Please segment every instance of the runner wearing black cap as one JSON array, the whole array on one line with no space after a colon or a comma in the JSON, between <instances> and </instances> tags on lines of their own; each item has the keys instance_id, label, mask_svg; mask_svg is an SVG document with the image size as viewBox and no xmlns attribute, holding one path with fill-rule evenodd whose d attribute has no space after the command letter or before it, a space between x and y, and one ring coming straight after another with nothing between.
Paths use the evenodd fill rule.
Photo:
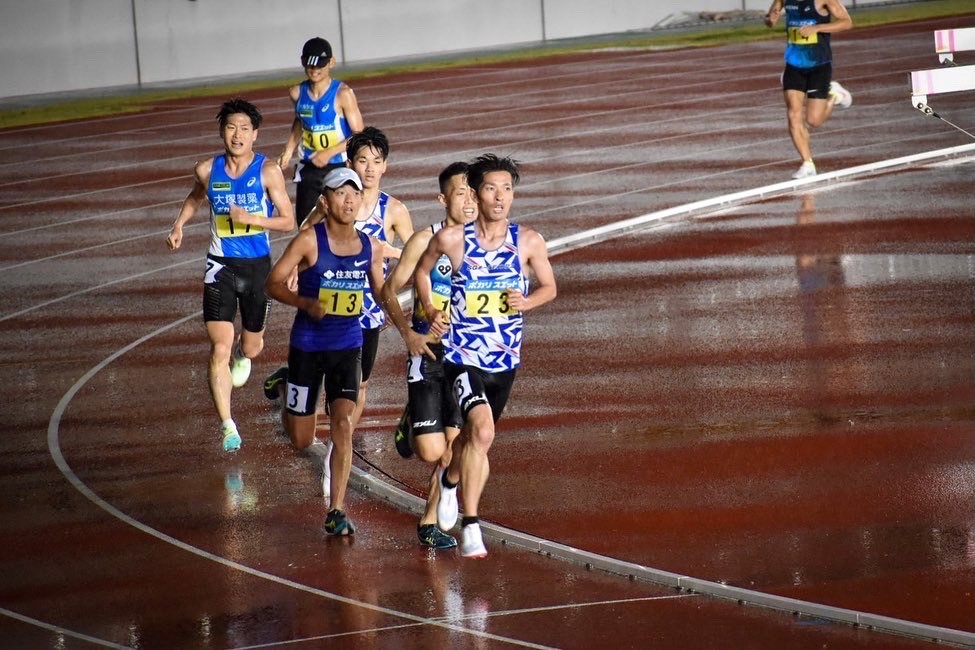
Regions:
<instances>
[{"instance_id":1,"label":"runner wearing black cap","mask_svg":"<svg viewBox=\"0 0 975 650\"><path fill-rule=\"evenodd\" d=\"M296 184L295 216L299 227L317 202L324 177L332 168L346 166L346 138L363 129L363 120L353 91L346 83L331 78L331 71L335 64L332 48L327 40L316 36L303 45L301 59L307 80L290 88L290 97L295 106L295 116L290 134L284 149L277 161L283 171L288 167L297 148L299 158L293 179Z\"/></svg>"}]
</instances>

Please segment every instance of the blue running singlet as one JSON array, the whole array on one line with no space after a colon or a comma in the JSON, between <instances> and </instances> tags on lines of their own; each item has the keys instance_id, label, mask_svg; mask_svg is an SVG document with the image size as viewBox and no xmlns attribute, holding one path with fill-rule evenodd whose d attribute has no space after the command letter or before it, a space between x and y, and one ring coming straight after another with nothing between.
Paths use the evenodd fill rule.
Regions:
<instances>
[{"instance_id":1,"label":"blue running singlet","mask_svg":"<svg viewBox=\"0 0 975 650\"><path fill-rule=\"evenodd\" d=\"M342 84L340 80L332 80L328 89L318 100L313 99L310 94L310 82L306 81L300 84L298 100L295 106L296 114L302 124L302 133L299 156L302 161L306 161L317 151L325 150L350 136L350 130L347 120L336 112L335 104L338 92ZM344 165L347 159L345 151L329 159L329 164Z\"/></svg>"},{"instance_id":2,"label":"blue running singlet","mask_svg":"<svg viewBox=\"0 0 975 650\"><path fill-rule=\"evenodd\" d=\"M211 239L208 251L208 256L231 258L259 258L271 255L269 233L259 226L234 224L230 218L231 205L242 206L247 212L270 218L273 213L273 205L265 192L260 172L267 157L261 154L255 154L254 160L238 178L230 177L226 169L226 155L219 155L214 158L207 186L207 195L210 205L210 227Z\"/></svg>"},{"instance_id":3,"label":"blue running singlet","mask_svg":"<svg viewBox=\"0 0 975 650\"><path fill-rule=\"evenodd\" d=\"M818 13L815 0L787 0L785 5L787 40L784 57L786 63L795 67L807 69L826 64L831 62L830 33L816 33L804 38L799 32L800 28L807 25L829 23L832 16Z\"/></svg>"},{"instance_id":4,"label":"blue running singlet","mask_svg":"<svg viewBox=\"0 0 975 650\"><path fill-rule=\"evenodd\" d=\"M315 265L298 273L298 296L318 298L326 315L319 321L315 321L302 309L297 309L290 339L290 345L298 349L309 352L344 350L361 347L363 339L359 319L363 304L363 296L368 293L367 272L372 260L372 246L368 236L358 233L362 246L360 253L349 256L336 256L330 249L325 223L319 223L314 226L318 247L318 256Z\"/></svg>"}]
</instances>

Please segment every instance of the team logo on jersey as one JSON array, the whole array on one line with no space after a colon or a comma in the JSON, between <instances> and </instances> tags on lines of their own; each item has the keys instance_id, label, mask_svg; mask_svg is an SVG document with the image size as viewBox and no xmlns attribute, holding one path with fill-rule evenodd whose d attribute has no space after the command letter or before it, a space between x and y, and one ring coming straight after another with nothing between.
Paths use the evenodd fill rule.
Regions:
<instances>
[{"instance_id":1,"label":"team logo on jersey","mask_svg":"<svg viewBox=\"0 0 975 650\"><path fill-rule=\"evenodd\" d=\"M211 189L215 192L225 192L231 190L231 182L211 182Z\"/></svg>"}]
</instances>

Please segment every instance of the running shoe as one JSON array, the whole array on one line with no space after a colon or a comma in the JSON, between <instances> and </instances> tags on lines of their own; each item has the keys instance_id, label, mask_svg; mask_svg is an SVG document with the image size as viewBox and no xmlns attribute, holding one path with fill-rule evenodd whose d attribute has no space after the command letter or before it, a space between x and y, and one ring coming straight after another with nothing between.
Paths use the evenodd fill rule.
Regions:
<instances>
[{"instance_id":1,"label":"running shoe","mask_svg":"<svg viewBox=\"0 0 975 650\"><path fill-rule=\"evenodd\" d=\"M804 161L800 167L792 176L793 179L801 179L815 176L817 173L815 165L812 161Z\"/></svg>"},{"instance_id":2,"label":"running shoe","mask_svg":"<svg viewBox=\"0 0 975 650\"><path fill-rule=\"evenodd\" d=\"M334 509L327 513L324 525L325 531L328 535L337 536L352 536L355 532L355 527L353 523L342 510Z\"/></svg>"},{"instance_id":3,"label":"running shoe","mask_svg":"<svg viewBox=\"0 0 975 650\"><path fill-rule=\"evenodd\" d=\"M427 547L439 550L453 548L457 546L457 542L455 538L441 531L436 524L423 524L417 526L417 533L420 544Z\"/></svg>"},{"instance_id":4,"label":"running shoe","mask_svg":"<svg viewBox=\"0 0 975 650\"><path fill-rule=\"evenodd\" d=\"M446 469L442 467L438 467L437 472L437 480L440 481L440 496L437 507L437 513L438 525L441 530L446 532L453 528L457 521L459 514L459 509L457 497L457 485L451 488L447 487L443 484L443 477Z\"/></svg>"},{"instance_id":5,"label":"running shoe","mask_svg":"<svg viewBox=\"0 0 975 650\"><path fill-rule=\"evenodd\" d=\"M241 437L234 423L231 422L221 426L222 443L224 451L229 452L237 451L240 448L242 441Z\"/></svg>"},{"instance_id":6,"label":"running shoe","mask_svg":"<svg viewBox=\"0 0 975 650\"><path fill-rule=\"evenodd\" d=\"M280 397L279 386L287 383L288 371L288 366L282 366L267 377L264 381L264 385L263 389L266 398L272 401Z\"/></svg>"},{"instance_id":7,"label":"running shoe","mask_svg":"<svg viewBox=\"0 0 975 650\"><path fill-rule=\"evenodd\" d=\"M402 458L409 458L414 454L410 440L411 426L409 415L409 407L405 408L394 434L394 441L397 451Z\"/></svg>"},{"instance_id":8,"label":"running shoe","mask_svg":"<svg viewBox=\"0 0 975 650\"><path fill-rule=\"evenodd\" d=\"M829 95L835 97L834 104L839 107L845 109L850 107L853 101L852 94L837 82L833 81L830 84Z\"/></svg>"},{"instance_id":9,"label":"running shoe","mask_svg":"<svg viewBox=\"0 0 975 650\"><path fill-rule=\"evenodd\" d=\"M243 387L246 383L249 377L251 370L251 360L243 356L238 346L232 355L230 370L233 388L238 388Z\"/></svg>"},{"instance_id":10,"label":"running shoe","mask_svg":"<svg viewBox=\"0 0 975 650\"><path fill-rule=\"evenodd\" d=\"M462 542L460 548L460 553L462 557L479 558L487 557L487 550L483 542L480 527L478 523L473 523L467 525L462 528Z\"/></svg>"}]
</instances>

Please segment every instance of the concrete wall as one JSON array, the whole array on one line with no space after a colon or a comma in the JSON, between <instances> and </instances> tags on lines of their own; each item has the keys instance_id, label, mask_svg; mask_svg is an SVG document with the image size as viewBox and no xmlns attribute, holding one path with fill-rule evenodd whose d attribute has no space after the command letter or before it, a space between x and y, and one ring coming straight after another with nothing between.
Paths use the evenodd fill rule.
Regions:
<instances>
[{"instance_id":1,"label":"concrete wall","mask_svg":"<svg viewBox=\"0 0 975 650\"><path fill-rule=\"evenodd\" d=\"M316 34L331 40L339 63L356 63L468 51L575 37L649 29L669 16L686 11L724 11L767 8L769 0L495 0L490 3L476 0L0 0L0 98L122 86L143 86L287 70L300 71L299 56L302 43ZM851 7L886 0L851 0Z\"/></svg>"}]
</instances>

